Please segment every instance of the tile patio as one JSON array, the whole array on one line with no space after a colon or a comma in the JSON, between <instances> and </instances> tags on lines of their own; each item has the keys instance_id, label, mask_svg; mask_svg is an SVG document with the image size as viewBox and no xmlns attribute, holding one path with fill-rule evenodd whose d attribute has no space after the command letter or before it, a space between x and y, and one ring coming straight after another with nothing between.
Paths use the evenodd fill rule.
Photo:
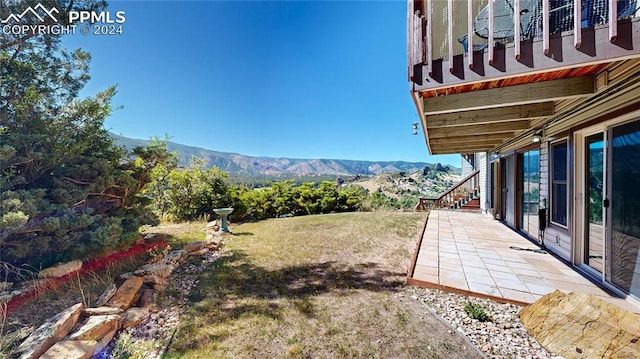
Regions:
<instances>
[{"instance_id":1,"label":"tile patio","mask_svg":"<svg viewBox=\"0 0 640 359\"><path fill-rule=\"evenodd\" d=\"M499 301L525 305L533 302L542 296L557 289L566 292L579 292L596 295L634 312L640 312L640 308L623 299L613 296L552 255L539 250L538 246L498 221L492 219L481 213L460 211L432 210L429 215L422 239L414 257L414 262L408 276L408 284L437 288L460 293L492 298Z\"/></svg>"}]
</instances>

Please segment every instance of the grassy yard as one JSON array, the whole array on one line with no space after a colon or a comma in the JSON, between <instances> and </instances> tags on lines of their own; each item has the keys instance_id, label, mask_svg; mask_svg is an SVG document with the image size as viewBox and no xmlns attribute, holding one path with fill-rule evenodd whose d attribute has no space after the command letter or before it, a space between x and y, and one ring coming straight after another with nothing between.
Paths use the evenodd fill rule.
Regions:
<instances>
[{"instance_id":1,"label":"grassy yard","mask_svg":"<svg viewBox=\"0 0 640 359\"><path fill-rule=\"evenodd\" d=\"M227 242L225 255L199 275L199 286L189 295L189 304L180 326L165 357L210 358L473 358L480 357L470 346L432 315L418 302L403 292L405 277L419 229L426 214L393 212L389 213L350 213L275 219L232 226L234 234ZM180 231L193 234L179 236L182 241L192 236L202 238L202 224L194 224Z\"/></svg>"}]
</instances>

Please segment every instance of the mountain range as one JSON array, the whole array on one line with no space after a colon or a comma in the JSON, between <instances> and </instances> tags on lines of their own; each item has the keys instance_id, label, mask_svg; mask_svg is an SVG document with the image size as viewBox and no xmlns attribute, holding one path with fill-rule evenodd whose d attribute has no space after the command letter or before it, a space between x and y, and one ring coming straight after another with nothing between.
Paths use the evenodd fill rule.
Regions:
<instances>
[{"instance_id":1,"label":"mountain range","mask_svg":"<svg viewBox=\"0 0 640 359\"><path fill-rule=\"evenodd\" d=\"M193 155L204 159L207 166L215 166L224 171L234 175L255 176L272 176L276 177L285 176L293 177L323 175L349 176L360 175L370 176L385 173L405 172L410 173L418 171L431 164L424 162L387 161L370 161L327 159L305 159L258 157L248 156L240 154L215 151L180 144L168 141L167 147L169 151L176 151L180 166L188 164ZM112 134L118 144L130 149L136 146L145 146L150 142L146 140L134 139Z\"/></svg>"}]
</instances>

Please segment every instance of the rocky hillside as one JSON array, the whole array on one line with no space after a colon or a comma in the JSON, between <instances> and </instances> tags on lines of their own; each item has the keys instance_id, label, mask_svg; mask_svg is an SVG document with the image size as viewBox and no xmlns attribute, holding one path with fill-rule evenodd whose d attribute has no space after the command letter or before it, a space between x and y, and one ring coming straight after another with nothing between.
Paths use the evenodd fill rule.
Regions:
<instances>
[{"instance_id":1,"label":"rocky hillside","mask_svg":"<svg viewBox=\"0 0 640 359\"><path fill-rule=\"evenodd\" d=\"M204 159L208 166L215 166L232 175L255 176L295 177L325 175L344 176L351 176L358 175L371 176L383 173L393 173L400 172L411 173L422 170L429 163L421 162L387 161L367 161L324 159L302 159L259 157L246 156L239 154L215 151L169 142L167 147L171 151L176 151L181 165L186 165L193 155ZM130 148L146 145L149 141L129 138L113 134L118 144Z\"/></svg>"},{"instance_id":2,"label":"rocky hillside","mask_svg":"<svg viewBox=\"0 0 640 359\"><path fill-rule=\"evenodd\" d=\"M371 193L379 189L386 195L393 198L399 198L408 196L429 198L436 197L461 179L459 169L446 165L436 164L434 165L426 165L422 170L411 173L404 172L390 173L385 173L368 178L357 178L351 182L360 185L366 189Z\"/></svg>"}]
</instances>

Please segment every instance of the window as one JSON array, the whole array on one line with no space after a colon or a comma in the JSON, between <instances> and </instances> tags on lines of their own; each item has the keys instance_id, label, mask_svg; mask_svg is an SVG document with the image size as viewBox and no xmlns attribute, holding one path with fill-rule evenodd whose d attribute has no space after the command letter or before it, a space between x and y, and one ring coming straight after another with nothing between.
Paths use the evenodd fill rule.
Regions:
<instances>
[{"instance_id":1,"label":"window","mask_svg":"<svg viewBox=\"0 0 640 359\"><path fill-rule=\"evenodd\" d=\"M567 214L568 210L567 203L567 140L552 144L550 148L551 158L551 202L550 206L551 222L563 226L567 226Z\"/></svg>"}]
</instances>

